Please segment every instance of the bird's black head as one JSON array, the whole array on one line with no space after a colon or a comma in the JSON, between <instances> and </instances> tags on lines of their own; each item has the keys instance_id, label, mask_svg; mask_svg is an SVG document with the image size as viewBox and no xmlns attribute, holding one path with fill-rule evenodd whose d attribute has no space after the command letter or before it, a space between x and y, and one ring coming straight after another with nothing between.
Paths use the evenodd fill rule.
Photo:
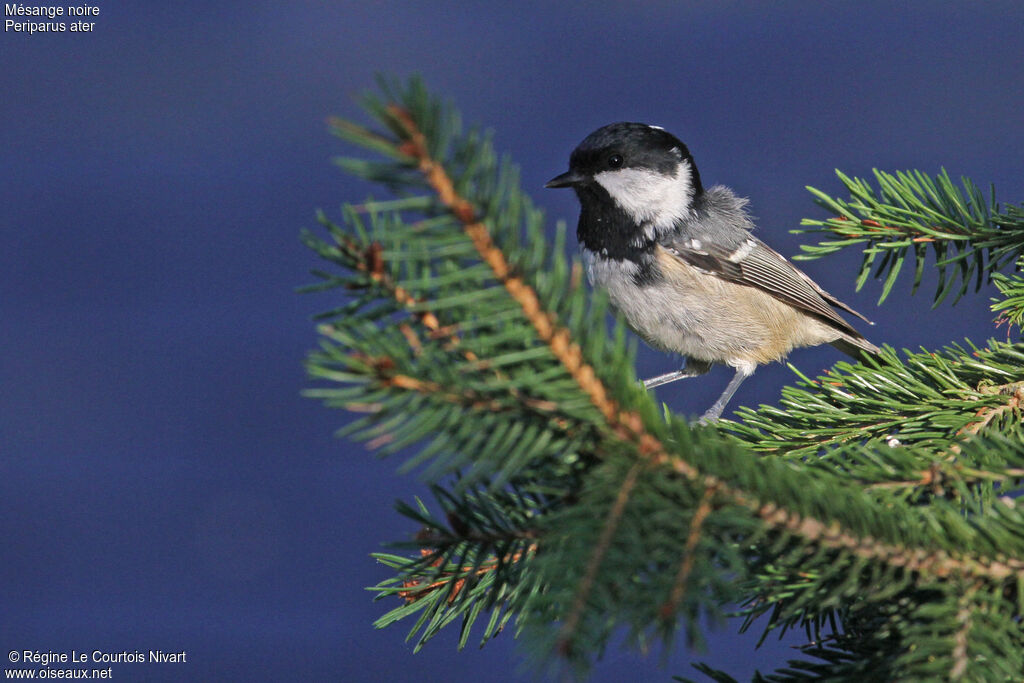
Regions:
<instances>
[{"instance_id":1,"label":"bird's black head","mask_svg":"<svg viewBox=\"0 0 1024 683\"><path fill-rule=\"evenodd\" d=\"M640 123L621 122L604 126L587 136L570 155L570 171L549 181L545 187L554 188L574 186L593 181L598 174L625 169L638 169L674 177L681 162L686 161L690 167L693 186L697 192L701 191L699 176L688 149L678 138L659 127Z\"/></svg>"},{"instance_id":2,"label":"bird's black head","mask_svg":"<svg viewBox=\"0 0 1024 683\"><path fill-rule=\"evenodd\" d=\"M586 248L596 251L613 250L619 252L618 244L638 246L651 242L655 236L691 214L695 201L703 192L699 174L686 145L673 135L658 127L645 124L624 122L607 125L588 135L571 154L569 171L549 181L544 187L553 188L572 187L581 202L581 214L577 235Z\"/></svg>"}]
</instances>

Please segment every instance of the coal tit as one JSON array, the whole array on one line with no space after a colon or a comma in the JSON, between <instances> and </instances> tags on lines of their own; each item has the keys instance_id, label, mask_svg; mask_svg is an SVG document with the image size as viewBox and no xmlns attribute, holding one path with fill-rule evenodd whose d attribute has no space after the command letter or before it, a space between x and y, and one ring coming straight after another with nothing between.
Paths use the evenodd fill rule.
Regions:
<instances>
[{"instance_id":1,"label":"coal tit","mask_svg":"<svg viewBox=\"0 0 1024 683\"><path fill-rule=\"evenodd\" d=\"M607 290L611 301L635 332L655 348L685 356L684 368L644 381L647 388L706 373L714 363L734 367L735 374L723 393L703 415L701 423L717 419L740 384L761 364L781 360L794 348L829 343L854 357L880 351L837 314L834 307L870 321L828 293L751 233L754 225L746 210L747 201L723 185L705 189L688 147L661 127L625 122L605 126L588 135L571 154L569 170L546 183L545 188L574 188L581 206L577 234L590 284Z\"/></svg>"}]
</instances>

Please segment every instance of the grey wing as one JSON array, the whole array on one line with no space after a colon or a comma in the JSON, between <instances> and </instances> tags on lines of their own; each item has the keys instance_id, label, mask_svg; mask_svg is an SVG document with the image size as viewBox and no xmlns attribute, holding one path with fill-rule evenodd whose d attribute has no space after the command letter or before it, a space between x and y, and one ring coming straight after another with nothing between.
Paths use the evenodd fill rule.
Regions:
<instances>
[{"instance_id":1,"label":"grey wing","mask_svg":"<svg viewBox=\"0 0 1024 683\"><path fill-rule=\"evenodd\" d=\"M760 289L793 306L825 319L839 328L859 336L855 329L834 311L833 306L840 308L868 322L866 318L828 293L782 256L756 238L748 237L735 249L729 250L707 245L698 240L677 237L665 240L662 245L687 263L728 281Z\"/></svg>"}]
</instances>

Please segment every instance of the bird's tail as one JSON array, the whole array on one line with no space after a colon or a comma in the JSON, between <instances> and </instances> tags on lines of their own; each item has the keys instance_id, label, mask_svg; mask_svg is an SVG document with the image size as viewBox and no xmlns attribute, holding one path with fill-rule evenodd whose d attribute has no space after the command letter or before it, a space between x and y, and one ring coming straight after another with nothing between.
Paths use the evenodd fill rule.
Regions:
<instances>
[{"instance_id":1,"label":"bird's tail","mask_svg":"<svg viewBox=\"0 0 1024 683\"><path fill-rule=\"evenodd\" d=\"M831 343L832 346L857 360L861 360L866 354L877 355L880 353L880 349L876 346L860 335L846 334Z\"/></svg>"}]
</instances>

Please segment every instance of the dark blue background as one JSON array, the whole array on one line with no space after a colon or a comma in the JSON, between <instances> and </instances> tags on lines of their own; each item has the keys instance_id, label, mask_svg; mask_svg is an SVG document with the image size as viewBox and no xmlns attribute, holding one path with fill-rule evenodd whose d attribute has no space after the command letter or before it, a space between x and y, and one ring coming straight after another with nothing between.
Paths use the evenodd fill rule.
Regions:
<instances>
[{"instance_id":1,"label":"dark blue background","mask_svg":"<svg viewBox=\"0 0 1024 683\"><path fill-rule=\"evenodd\" d=\"M351 150L325 132L326 115L360 116L352 97L372 85L373 72L423 73L430 87L459 104L468 120L495 128L497 146L521 163L524 184L553 217L576 221L572 193L541 191L542 182L565 169L569 152L591 129L614 120L642 120L666 126L690 145L706 184L726 183L750 198L764 238L785 254L795 254L800 238L787 233L805 216L820 216L804 185L840 192L833 168L864 176L873 168L940 170L994 184L1004 202L1023 199L1024 5L1018 2L958 3L522 2L482 9L467 3L102 2L93 34L0 35L0 221L0 306L3 346L0 370L0 650L187 650L188 665L114 665L116 680L525 680L512 638L456 655L454 629L415 656L403 641L406 624L375 632L369 623L391 605L372 604L363 588L389 575L367 556L382 541L407 537L412 527L391 511L392 502L423 490L414 479L395 476L398 460L377 461L360 446L330 436L349 417L302 398L304 353L317 343L310 315L334 304L336 295L298 296L316 262L296 237L320 206L336 217L340 203L360 200L371 190L334 169L329 157ZM931 290L909 299L907 281L877 310L878 282L852 293L856 253L805 265L822 285L876 320L870 339L913 348L994 335L986 292L930 311ZM752 638L736 638L734 624L712 637L708 660L740 676L780 663L792 651L775 643L751 655ZM700 657L680 646L660 670L658 659L614 651L596 668L595 680L666 680ZM660 396L683 412L703 411L727 380L727 370L666 388ZM773 401L792 374L782 365L761 369L730 406ZM791 360L811 374L839 359L828 348L796 352ZM672 369L677 361L644 349L639 359L641 376Z\"/></svg>"}]
</instances>

